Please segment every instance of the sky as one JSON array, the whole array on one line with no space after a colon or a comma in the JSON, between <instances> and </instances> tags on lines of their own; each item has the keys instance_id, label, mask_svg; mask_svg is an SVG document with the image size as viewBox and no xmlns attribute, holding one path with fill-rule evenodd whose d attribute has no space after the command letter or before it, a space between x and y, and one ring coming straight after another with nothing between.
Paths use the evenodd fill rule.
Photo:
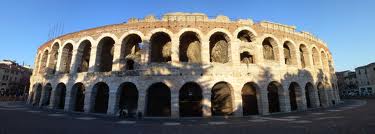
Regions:
<instances>
[{"instance_id":1,"label":"sky","mask_svg":"<svg viewBox=\"0 0 375 134\"><path fill-rule=\"evenodd\" d=\"M29 65L33 65L35 55L38 47L49 39L49 34L54 25L64 25L60 33L64 34L95 27L112 24L122 23L133 17L142 18L148 15L162 16L164 13L173 12L199 12L207 14L208 16L225 15L233 19L248 18L258 21L265 20L295 26L301 31L307 31L315 35L326 42L333 56L336 68L336 71L352 70L356 67L368 64L375 61L375 0L0 0L0 59L10 59L15 60L20 64L24 63Z\"/></svg>"}]
</instances>

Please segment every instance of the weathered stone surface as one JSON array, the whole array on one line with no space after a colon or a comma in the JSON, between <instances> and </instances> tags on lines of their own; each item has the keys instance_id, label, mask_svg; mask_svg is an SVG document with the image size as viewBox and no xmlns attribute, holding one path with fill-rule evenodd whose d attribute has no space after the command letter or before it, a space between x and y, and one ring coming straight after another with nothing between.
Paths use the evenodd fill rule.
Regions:
<instances>
[{"instance_id":1,"label":"weathered stone surface","mask_svg":"<svg viewBox=\"0 0 375 134\"><path fill-rule=\"evenodd\" d=\"M228 62L229 58L228 57L228 44L225 40L221 40L217 42L212 49L211 54L211 59L213 62L224 63Z\"/></svg>"}]
</instances>

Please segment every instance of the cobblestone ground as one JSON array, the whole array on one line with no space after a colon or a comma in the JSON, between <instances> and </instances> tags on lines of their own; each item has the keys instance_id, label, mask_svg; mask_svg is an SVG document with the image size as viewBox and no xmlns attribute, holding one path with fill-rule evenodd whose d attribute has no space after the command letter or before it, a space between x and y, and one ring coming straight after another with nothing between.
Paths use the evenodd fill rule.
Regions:
<instances>
[{"instance_id":1,"label":"cobblestone ground","mask_svg":"<svg viewBox=\"0 0 375 134\"><path fill-rule=\"evenodd\" d=\"M64 113L59 111L43 110L38 108L34 108L26 106L21 103L14 103L0 102L0 134L17 134L21 133L26 134L72 134L76 133L87 134L109 134L126 133L147 134L145 133L156 134L172 133L175 134L209 133L226 134L242 133L261 134L267 133L288 134L316 133L339 134L375 134L375 99L371 99L361 100L357 99L355 100L345 100L345 104L333 108L325 109L316 109L305 112L299 112L266 116L258 116L235 118L209 118L205 119L197 118L171 119L153 119L131 120L120 120L116 118L107 116L87 114L69 113Z\"/></svg>"}]
</instances>

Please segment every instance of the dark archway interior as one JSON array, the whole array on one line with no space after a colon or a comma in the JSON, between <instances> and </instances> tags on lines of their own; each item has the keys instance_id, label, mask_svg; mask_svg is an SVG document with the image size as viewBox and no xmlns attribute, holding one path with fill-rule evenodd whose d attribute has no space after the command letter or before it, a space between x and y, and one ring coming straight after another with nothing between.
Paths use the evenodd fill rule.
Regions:
<instances>
[{"instance_id":1,"label":"dark archway interior","mask_svg":"<svg viewBox=\"0 0 375 134\"><path fill-rule=\"evenodd\" d=\"M266 38L262 43L263 49L263 53L264 59L269 60L276 60L272 44L271 41L274 40L270 38Z\"/></svg>"},{"instance_id":2,"label":"dark archway interior","mask_svg":"<svg viewBox=\"0 0 375 134\"><path fill-rule=\"evenodd\" d=\"M219 116L232 115L233 113L232 98L231 93L231 89L228 83L222 82L215 84L211 92L212 92L211 97L211 107L212 115L215 116Z\"/></svg>"},{"instance_id":3,"label":"dark archway interior","mask_svg":"<svg viewBox=\"0 0 375 134\"><path fill-rule=\"evenodd\" d=\"M73 45L69 43L70 44L65 45L62 51L61 63L62 67L61 70L62 68L61 72L64 73L69 73L70 71L70 67L72 59L72 55L73 55L72 53L73 49Z\"/></svg>"},{"instance_id":4,"label":"dark archway interior","mask_svg":"<svg viewBox=\"0 0 375 134\"><path fill-rule=\"evenodd\" d=\"M49 84L47 84L44 88L45 92L44 90L44 96L42 106L48 106L50 103L51 94L52 90L52 86Z\"/></svg>"},{"instance_id":5,"label":"dark archway interior","mask_svg":"<svg viewBox=\"0 0 375 134\"><path fill-rule=\"evenodd\" d=\"M299 86L294 83L292 83L289 87L289 95L291 110L293 111L297 110L297 100L296 91L298 87L296 86Z\"/></svg>"},{"instance_id":6,"label":"dark archway interior","mask_svg":"<svg viewBox=\"0 0 375 134\"><path fill-rule=\"evenodd\" d=\"M74 103L75 103L74 107L74 111L80 112L84 112L84 108L85 92L85 88L83 84L81 83L76 83L73 87L73 91L72 93L76 92L75 93L75 99Z\"/></svg>"},{"instance_id":7,"label":"dark archway interior","mask_svg":"<svg viewBox=\"0 0 375 134\"><path fill-rule=\"evenodd\" d=\"M253 34L249 32L251 31L246 30L242 30L242 31L238 33L237 38L242 41L245 42L252 42L253 40L251 36Z\"/></svg>"},{"instance_id":8,"label":"dark archway interior","mask_svg":"<svg viewBox=\"0 0 375 134\"><path fill-rule=\"evenodd\" d=\"M50 63L49 64L51 65L49 65L52 69L53 70L49 72L52 74L55 74L56 70L57 61L58 57L59 45L58 43L55 43L52 48L50 59Z\"/></svg>"},{"instance_id":9,"label":"dark archway interior","mask_svg":"<svg viewBox=\"0 0 375 134\"><path fill-rule=\"evenodd\" d=\"M210 53L210 62L225 63L229 62L229 47L230 47L228 42L229 42L226 35L224 33L218 32L211 36L209 40L210 47L209 51Z\"/></svg>"},{"instance_id":10,"label":"dark archway interior","mask_svg":"<svg viewBox=\"0 0 375 134\"><path fill-rule=\"evenodd\" d=\"M200 49L201 45L200 46L200 41L196 33L192 32L187 32L183 34L182 34L180 38L179 53L179 58L181 62L198 63L202 62L201 61L201 53Z\"/></svg>"},{"instance_id":11,"label":"dark archway interior","mask_svg":"<svg viewBox=\"0 0 375 134\"><path fill-rule=\"evenodd\" d=\"M312 93L313 89L313 85L311 83L307 83L309 84L306 84L305 89L306 102L307 108L312 108L311 101L310 93Z\"/></svg>"},{"instance_id":12,"label":"dark archway interior","mask_svg":"<svg viewBox=\"0 0 375 134\"><path fill-rule=\"evenodd\" d=\"M135 85L131 83L125 83L120 86L120 94L119 109L126 109L130 115L135 115L137 111L138 101L138 91Z\"/></svg>"},{"instance_id":13,"label":"dark archway interior","mask_svg":"<svg viewBox=\"0 0 375 134\"><path fill-rule=\"evenodd\" d=\"M140 43L141 45L142 41L141 37L135 34L130 34L132 35L128 35L122 42L121 53L121 62L123 65L125 61L125 70L133 70L134 68L135 61L139 60L141 56L140 52L141 48Z\"/></svg>"},{"instance_id":14,"label":"dark archway interior","mask_svg":"<svg viewBox=\"0 0 375 134\"><path fill-rule=\"evenodd\" d=\"M289 47L288 47L287 43L284 43L283 48L284 54L285 64L290 65L292 64L291 56L291 52Z\"/></svg>"},{"instance_id":15,"label":"dark archway interior","mask_svg":"<svg viewBox=\"0 0 375 134\"><path fill-rule=\"evenodd\" d=\"M66 86L63 84L61 83L57 85L55 98L56 98L55 102L57 102L54 104L57 104L57 108L60 109L64 109L65 104L66 90Z\"/></svg>"},{"instance_id":16,"label":"dark archway interior","mask_svg":"<svg viewBox=\"0 0 375 134\"><path fill-rule=\"evenodd\" d=\"M146 114L147 116L158 117L166 117L171 115L171 93L169 87L162 83L155 83L148 88L147 97L147 105Z\"/></svg>"},{"instance_id":17,"label":"dark archway interior","mask_svg":"<svg viewBox=\"0 0 375 134\"><path fill-rule=\"evenodd\" d=\"M100 50L101 50L99 54L100 58L99 63L99 72L108 72L112 71L113 58L114 50L114 45L115 41L111 38L109 37L105 37L100 41L98 47L99 45Z\"/></svg>"},{"instance_id":18,"label":"dark archway interior","mask_svg":"<svg viewBox=\"0 0 375 134\"><path fill-rule=\"evenodd\" d=\"M197 117L202 116L202 98L203 98L202 94L202 90L198 84L194 83L187 83L181 87L179 94L179 108L180 116L183 117Z\"/></svg>"},{"instance_id":19,"label":"dark archway interior","mask_svg":"<svg viewBox=\"0 0 375 134\"><path fill-rule=\"evenodd\" d=\"M130 59L126 60L126 70L134 70L134 64L135 64L134 60Z\"/></svg>"},{"instance_id":20,"label":"dark archway interior","mask_svg":"<svg viewBox=\"0 0 375 134\"><path fill-rule=\"evenodd\" d=\"M84 50L80 50L81 53L82 51L82 55L80 65L77 69L78 69L77 72L87 72L89 68L90 57L91 49L91 42L87 40L83 42L82 41L83 48L79 48Z\"/></svg>"},{"instance_id":21,"label":"dark archway interior","mask_svg":"<svg viewBox=\"0 0 375 134\"><path fill-rule=\"evenodd\" d=\"M171 39L169 35L163 32L159 32L152 35L151 40L151 62L167 62L171 61L171 49L172 45L171 43Z\"/></svg>"},{"instance_id":22,"label":"dark archway interior","mask_svg":"<svg viewBox=\"0 0 375 134\"><path fill-rule=\"evenodd\" d=\"M34 105L39 105L42 94L42 86L38 84L35 91L35 96L33 102Z\"/></svg>"},{"instance_id":23,"label":"dark archway interior","mask_svg":"<svg viewBox=\"0 0 375 134\"><path fill-rule=\"evenodd\" d=\"M245 52L240 53L240 59L241 63L249 64L253 64L254 62L253 54L252 56L249 52L245 51Z\"/></svg>"},{"instance_id":24,"label":"dark archway interior","mask_svg":"<svg viewBox=\"0 0 375 134\"><path fill-rule=\"evenodd\" d=\"M248 83L244 85L242 89L242 96L243 114L244 116L251 115L257 115L258 113L258 106L257 97L256 86L252 83Z\"/></svg>"},{"instance_id":25,"label":"dark archway interior","mask_svg":"<svg viewBox=\"0 0 375 134\"><path fill-rule=\"evenodd\" d=\"M109 91L109 89L108 85L102 82L98 83L94 86L94 91L96 91L94 112L99 113L106 113L108 108Z\"/></svg>"},{"instance_id":26,"label":"dark archway interior","mask_svg":"<svg viewBox=\"0 0 375 134\"><path fill-rule=\"evenodd\" d=\"M269 84L267 88L268 92L268 97L269 109L269 113L281 112L280 111L279 97L278 92L279 88L278 87L278 83L273 82Z\"/></svg>"}]
</instances>

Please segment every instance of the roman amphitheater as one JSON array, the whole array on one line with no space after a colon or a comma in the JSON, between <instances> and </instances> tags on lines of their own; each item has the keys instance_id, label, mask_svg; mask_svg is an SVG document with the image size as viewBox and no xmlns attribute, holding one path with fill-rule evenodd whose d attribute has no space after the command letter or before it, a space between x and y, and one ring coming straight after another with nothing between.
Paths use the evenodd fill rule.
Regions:
<instances>
[{"instance_id":1,"label":"roman amphitheater","mask_svg":"<svg viewBox=\"0 0 375 134\"><path fill-rule=\"evenodd\" d=\"M332 55L324 42L307 32L297 31L296 27L266 21L254 22L250 19L244 19L234 20L224 16L209 17L200 13L168 13L161 17L149 16L142 19L130 19L125 23L117 24L94 28L60 36L40 46L37 52L35 60L35 68L31 80L31 89L29 93L28 103L48 108L68 111L117 115L120 109L125 109L130 114L141 113L146 117L170 117L174 118L185 117L235 116L264 115L297 111L301 111L321 107L330 107L340 102L338 92Z\"/></svg>"}]
</instances>

